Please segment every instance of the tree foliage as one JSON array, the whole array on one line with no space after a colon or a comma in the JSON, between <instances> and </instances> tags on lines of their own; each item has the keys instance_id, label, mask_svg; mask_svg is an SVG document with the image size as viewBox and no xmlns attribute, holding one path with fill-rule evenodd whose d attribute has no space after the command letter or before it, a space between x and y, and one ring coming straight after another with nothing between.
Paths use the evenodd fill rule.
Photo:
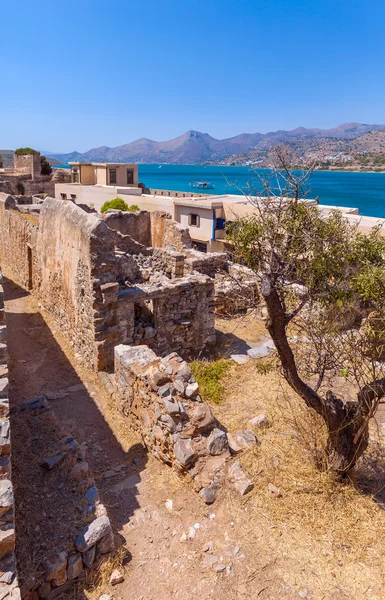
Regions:
<instances>
[{"instance_id":1,"label":"tree foliage","mask_svg":"<svg viewBox=\"0 0 385 600\"><path fill-rule=\"evenodd\" d=\"M316 207L301 200L302 186L310 174L296 174L288 170L285 151L280 146L277 150L276 187L278 193L272 194L271 182L262 182L266 194L254 200L256 210L253 216L235 221L226 230L235 252L257 275L268 314L266 326L274 342L281 362L283 374L291 387L302 397L306 404L324 418L328 431L326 456L328 467L342 475L349 471L366 448L368 441L368 424L385 392L385 371L379 359L385 359L385 289L385 241L380 228L375 226L367 236L360 232L358 223L350 223L339 210L325 215ZM349 382L348 398L339 399L335 392L342 377ZM305 343L294 344L290 335L293 330L302 333ZM354 388L357 395L354 401L350 396ZM329 388L334 381L333 391Z\"/></svg>"},{"instance_id":2,"label":"tree foliage","mask_svg":"<svg viewBox=\"0 0 385 600\"><path fill-rule=\"evenodd\" d=\"M104 213L108 211L113 209L115 210L128 211L129 209L128 205L122 198L118 197L115 197L117 198L105 202L101 208L101 212Z\"/></svg>"}]
</instances>

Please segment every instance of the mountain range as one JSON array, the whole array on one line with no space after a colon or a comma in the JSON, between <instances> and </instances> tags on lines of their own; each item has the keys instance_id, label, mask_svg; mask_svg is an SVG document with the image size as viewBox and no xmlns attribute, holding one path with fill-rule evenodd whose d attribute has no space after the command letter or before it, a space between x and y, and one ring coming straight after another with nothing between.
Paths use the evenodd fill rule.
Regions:
<instances>
[{"instance_id":1,"label":"mountain range","mask_svg":"<svg viewBox=\"0 0 385 600\"><path fill-rule=\"evenodd\" d=\"M372 132L380 132L385 131L385 125L373 124L348 123L329 129L309 128L299 127L291 131L281 130L264 134L258 133L244 133L230 138L219 140L206 133L191 130L178 137L171 140L159 142L144 138L116 147L101 146L81 153L75 151L67 154L46 153L47 157L63 163L74 161L93 162L109 162L183 164L215 164L221 162L228 162L233 157L244 156L257 151L262 156L267 155L270 149L277 144L282 142L291 145L303 144L313 146L318 140L323 142L341 140L343 146L351 141Z\"/></svg>"}]
</instances>

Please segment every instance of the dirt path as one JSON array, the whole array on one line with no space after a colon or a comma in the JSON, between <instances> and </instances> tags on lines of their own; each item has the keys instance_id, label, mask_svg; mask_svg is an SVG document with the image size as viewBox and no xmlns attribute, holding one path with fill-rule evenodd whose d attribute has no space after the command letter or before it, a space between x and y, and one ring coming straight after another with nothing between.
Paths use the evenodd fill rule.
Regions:
<instances>
[{"instance_id":1,"label":"dirt path","mask_svg":"<svg viewBox=\"0 0 385 600\"><path fill-rule=\"evenodd\" d=\"M281 406L284 399L281 377L276 372L257 373L253 360L241 366L234 364L226 381L226 399L214 412L232 433L248 426L248 419L263 411L271 418L272 426L259 434L261 445L241 455L240 460L255 483L255 489L242 500L226 489L214 506L206 507L187 482L182 482L171 470L148 455L139 438L129 429L96 376L78 364L68 343L45 313L40 313L35 299L10 280L6 280L5 285L10 367L10 398L12 406L41 394L46 395L62 425L86 448L86 457L95 475L96 482L121 546L127 550L124 583L111 589L107 581L93 589L85 584L73 597L98 599L102 593L110 593L114 600L252 600L334 600L383 599L384 560L382 540L385 534L383 511L370 497L350 487L334 486L313 468ZM30 522L28 510L20 511L16 497L16 521L19 533ZM283 497L275 497L267 490L270 482L280 487ZM17 457L23 437L14 437L13 460ZM248 339L239 328L233 335L240 340ZM26 514L27 523L20 522L20 514ZM28 480L19 487L28 491ZM52 517L58 520L64 516L57 514Z\"/></svg>"},{"instance_id":2,"label":"dirt path","mask_svg":"<svg viewBox=\"0 0 385 600\"><path fill-rule=\"evenodd\" d=\"M129 600L155 600L198 598L202 600L213 598L243 597L228 594L229 579L235 590L245 557L241 550L229 515L224 504L216 504L215 509L206 507L192 490L169 469L148 455L139 438L130 431L112 405L109 397L93 375L76 364L71 348L48 318L40 313L35 299L10 280L5 280L6 304L11 377L10 394L12 406L41 394L46 395L62 424L87 450L86 457L94 473L98 488L113 524L128 552L125 582L114 590L114 597ZM194 525L196 529L190 532L193 539L181 542L180 537ZM212 541L213 548L207 551L203 546ZM98 594L109 589L97 589ZM19 448L13 447L13 453L17 453ZM86 589L80 595L89 595Z\"/></svg>"}]
</instances>

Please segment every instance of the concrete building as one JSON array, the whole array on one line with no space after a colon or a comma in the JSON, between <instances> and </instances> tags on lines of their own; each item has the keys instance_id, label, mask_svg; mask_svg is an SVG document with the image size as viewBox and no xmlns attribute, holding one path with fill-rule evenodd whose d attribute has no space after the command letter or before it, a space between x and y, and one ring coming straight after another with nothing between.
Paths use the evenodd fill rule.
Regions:
<instances>
[{"instance_id":1,"label":"concrete building","mask_svg":"<svg viewBox=\"0 0 385 600\"><path fill-rule=\"evenodd\" d=\"M225 233L226 223L257 213L260 199L237 195L202 195L164 190L154 190L138 187L138 166L133 164L105 163L83 163L75 162L71 164L71 183L56 183L55 188L55 197L64 200L71 200L78 204L86 204L98 210L105 202L118 196L125 200L129 206L135 204L142 210L151 212L162 211L169 213L174 221L189 229L193 247L201 252L222 252L226 250ZM323 215L334 209L340 210L347 216L359 214L356 208L334 207L319 205L317 200L302 200L311 206L317 204ZM272 197L272 204L277 201Z\"/></svg>"}]
</instances>

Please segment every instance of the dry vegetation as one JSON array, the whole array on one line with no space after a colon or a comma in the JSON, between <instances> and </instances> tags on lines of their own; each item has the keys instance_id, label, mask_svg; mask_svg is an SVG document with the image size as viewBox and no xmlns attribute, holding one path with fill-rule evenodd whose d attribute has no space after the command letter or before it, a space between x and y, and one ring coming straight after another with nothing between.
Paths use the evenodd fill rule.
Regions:
<instances>
[{"instance_id":1,"label":"dry vegetation","mask_svg":"<svg viewBox=\"0 0 385 600\"><path fill-rule=\"evenodd\" d=\"M356 469L354 479L343 485L335 481L332 475L318 470L314 459L325 438L322 420L304 407L302 401L286 386L277 369L264 375L259 365L268 362L271 366L271 359L263 359L232 368L224 383L227 391L226 400L219 406L215 406L216 415L231 432L248 427L248 419L264 411L271 426L256 433L260 443L255 451L249 451L241 456L241 463L255 483L255 490L240 503L231 499L231 511L235 520L242 525L242 539L252 550L272 556L272 564L267 561L264 570L266 577L266 592L260 597L273 599L282 585L299 586L311 590L310 598L384 598L381 587L385 571L385 562L383 556L383 538L385 534L385 519L381 497L385 480L381 481L377 476L385 467L383 444L378 440L377 429L373 426L373 437L369 451ZM246 580L235 593L234 597L255 588ZM283 496L277 497L268 490L269 482L278 488ZM262 569L256 564L259 577Z\"/></svg>"}]
</instances>

